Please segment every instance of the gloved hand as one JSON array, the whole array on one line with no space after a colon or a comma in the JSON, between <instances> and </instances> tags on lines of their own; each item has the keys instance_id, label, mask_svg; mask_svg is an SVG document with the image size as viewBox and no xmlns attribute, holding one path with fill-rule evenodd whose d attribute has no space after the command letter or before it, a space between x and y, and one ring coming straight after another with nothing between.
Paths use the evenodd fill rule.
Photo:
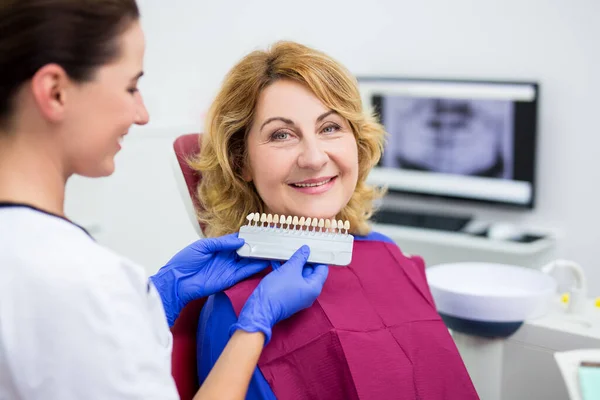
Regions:
<instances>
[{"instance_id":1,"label":"gloved hand","mask_svg":"<svg viewBox=\"0 0 600 400\"><path fill-rule=\"evenodd\" d=\"M272 328L276 323L289 317L295 313L312 305L320 293L328 275L328 267L324 265L305 265L310 253L309 247L305 245L295 252L289 260L283 265L275 263L274 270L264 277L246 302L241 311L237 323L230 328L230 336L235 330L240 329L250 332L262 331L266 338L265 344L269 342Z\"/></svg>"},{"instance_id":2,"label":"gloved hand","mask_svg":"<svg viewBox=\"0 0 600 400\"><path fill-rule=\"evenodd\" d=\"M184 248L154 275L149 278L157 289L161 297L169 325L172 326L183 308L190 301L222 291L234 285L240 281L262 270L268 266L269 262L265 260L252 259L239 257L235 251L244 244L244 240L237 237L236 233L215 238L201 239Z\"/></svg>"}]
</instances>

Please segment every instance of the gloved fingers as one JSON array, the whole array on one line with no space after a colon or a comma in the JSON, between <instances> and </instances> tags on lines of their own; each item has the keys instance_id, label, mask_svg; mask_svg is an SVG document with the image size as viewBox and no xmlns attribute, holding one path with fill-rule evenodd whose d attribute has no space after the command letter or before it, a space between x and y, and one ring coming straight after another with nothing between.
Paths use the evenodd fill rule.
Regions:
<instances>
[{"instance_id":1,"label":"gloved fingers","mask_svg":"<svg viewBox=\"0 0 600 400\"><path fill-rule=\"evenodd\" d=\"M226 235L220 237L212 238L201 239L198 241L200 246L203 247L206 253L214 253L219 251L236 250L240 248L245 242L244 239L239 238L237 232L232 234Z\"/></svg>"},{"instance_id":2,"label":"gloved fingers","mask_svg":"<svg viewBox=\"0 0 600 400\"><path fill-rule=\"evenodd\" d=\"M273 270L276 270L280 268L282 264L281 261L275 260L271 260L270 263Z\"/></svg>"},{"instance_id":3,"label":"gloved fingers","mask_svg":"<svg viewBox=\"0 0 600 400\"><path fill-rule=\"evenodd\" d=\"M320 291L324 284L327 278L328 274L329 267L323 264L319 264L312 267L312 272L309 276L304 276L304 270L303 275L307 283L312 286L316 288Z\"/></svg>"},{"instance_id":4,"label":"gloved fingers","mask_svg":"<svg viewBox=\"0 0 600 400\"><path fill-rule=\"evenodd\" d=\"M235 272L236 283L259 272L263 270L269 266L269 261L265 260L257 259L250 259L244 258L237 262L237 268Z\"/></svg>"},{"instance_id":5,"label":"gloved fingers","mask_svg":"<svg viewBox=\"0 0 600 400\"><path fill-rule=\"evenodd\" d=\"M310 253L310 248L306 245L302 245L288 260L288 261L283 264L280 268L290 269L294 269L301 273L309 257Z\"/></svg>"},{"instance_id":6,"label":"gloved fingers","mask_svg":"<svg viewBox=\"0 0 600 400\"><path fill-rule=\"evenodd\" d=\"M314 266L308 264L303 268L302 273L303 278L306 278L313 274L314 270Z\"/></svg>"}]
</instances>

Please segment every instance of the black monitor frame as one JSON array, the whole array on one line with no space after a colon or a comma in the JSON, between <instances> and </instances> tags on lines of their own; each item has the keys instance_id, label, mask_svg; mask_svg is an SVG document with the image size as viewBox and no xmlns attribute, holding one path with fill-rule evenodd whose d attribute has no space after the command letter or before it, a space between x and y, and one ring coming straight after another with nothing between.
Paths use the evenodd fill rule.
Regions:
<instances>
[{"instance_id":1,"label":"black monitor frame","mask_svg":"<svg viewBox=\"0 0 600 400\"><path fill-rule=\"evenodd\" d=\"M537 81L492 80L464 79L433 78L374 76L357 76L359 87L364 83L374 82L379 83L411 82L467 84L529 85L534 88L535 95L532 101L514 101L516 111L513 127L515 134L514 146L519 146L519 151L513 151L514 155L515 173L514 179L530 182L531 186L531 194L530 201L526 203L515 203L497 200L475 198L451 195L444 195L394 188L389 187L388 192L392 195L397 194L408 195L420 198L434 198L448 200L454 200L467 203L485 204L505 207L512 209L522 209L531 210L535 208L536 202L536 169L538 125L538 114L540 91L540 86ZM366 107L373 107L379 119L382 111L374 104L362 104Z\"/></svg>"}]
</instances>

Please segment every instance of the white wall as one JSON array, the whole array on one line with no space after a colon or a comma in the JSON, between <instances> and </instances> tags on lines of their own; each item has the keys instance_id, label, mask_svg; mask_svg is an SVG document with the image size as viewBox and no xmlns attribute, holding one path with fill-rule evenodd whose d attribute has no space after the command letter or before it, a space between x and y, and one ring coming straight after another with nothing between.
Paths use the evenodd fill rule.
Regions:
<instances>
[{"instance_id":1,"label":"white wall","mask_svg":"<svg viewBox=\"0 0 600 400\"><path fill-rule=\"evenodd\" d=\"M117 174L94 183L80 178L69 185L68 208L75 219L100 224L99 240L147 266L149 273L164 263L169 256L194 238L174 185L167 157L173 137L184 132L200 130L203 113L228 69L245 53L279 39L297 40L325 51L342 62L358 75L386 75L537 80L541 83L538 170L538 206L533 212L499 210L455 204L445 205L449 210L467 210L481 217L559 229L566 235L560 246L562 255L584 264L593 294L600 295L598 212L600 172L597 161L600 138L597 121L600 85L600 46L595 43L600 36L600 3L594 0L566 2L561 0L510 0L484 1L470 0L388 1L380 0L358 1L308 0L300 2L265 0L246 1L140 0L143 25L147 35L146 73L140 86L152 117L148 127L133 130L117 160ZM432 207L441 203L429 202Z\"/></svg>"}]
</instances>

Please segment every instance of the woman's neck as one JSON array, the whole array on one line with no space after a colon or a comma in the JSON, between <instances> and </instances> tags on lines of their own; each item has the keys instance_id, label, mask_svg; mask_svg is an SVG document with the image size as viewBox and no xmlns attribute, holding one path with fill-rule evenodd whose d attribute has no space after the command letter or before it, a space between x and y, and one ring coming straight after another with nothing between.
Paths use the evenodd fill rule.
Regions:
<instances>
[{"instance_id":1,"label":"woman's neck","mask_svg":"<svg viewBox=\"0 0 600 400\"><path fill-rule=\"evenodd\" d=\"M66 178L63 166L51 143L42 140L35 140L38 135L16 134L10 134L0 131L0 202L7 202L24 203L54 214L64 216L64 205ZM42 139L46 135L39 135Z\"/></svg>"}]
</instances>

